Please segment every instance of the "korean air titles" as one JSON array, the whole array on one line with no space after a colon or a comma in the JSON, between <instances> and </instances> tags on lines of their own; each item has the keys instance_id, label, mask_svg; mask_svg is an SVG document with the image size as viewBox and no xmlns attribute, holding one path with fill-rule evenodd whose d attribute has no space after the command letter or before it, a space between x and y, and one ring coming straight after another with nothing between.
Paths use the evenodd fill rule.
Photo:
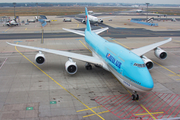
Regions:
<instances>
[{"instance_id":1,"label":"korean air titles","mask_svg":"<svg viewBox=\"0 0 180 120\"><path fill-rule=\"evenodd\" d=\"M116 66L120 69L121 68L121 64L123 64L117 60L109 53L107 53L106 56L107 59Z\"/></svg>"}]
</instances>

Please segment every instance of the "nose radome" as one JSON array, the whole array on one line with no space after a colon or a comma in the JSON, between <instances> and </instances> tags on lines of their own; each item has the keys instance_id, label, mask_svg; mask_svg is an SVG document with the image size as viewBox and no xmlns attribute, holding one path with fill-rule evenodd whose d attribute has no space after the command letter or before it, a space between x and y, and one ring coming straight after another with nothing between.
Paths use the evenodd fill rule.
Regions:
<instances>
[{"instance_id":1,"label":"nose radome","mask_svg":"<svg viewBox=\"0 0 180 120\"><path fill-rule=\"evenodd\" d=\"M152 90L154 86L154 83L152 78L150 77L147 79L145 79L144 86L145 87L149 90Z\"/></svg>"}]
</instances>

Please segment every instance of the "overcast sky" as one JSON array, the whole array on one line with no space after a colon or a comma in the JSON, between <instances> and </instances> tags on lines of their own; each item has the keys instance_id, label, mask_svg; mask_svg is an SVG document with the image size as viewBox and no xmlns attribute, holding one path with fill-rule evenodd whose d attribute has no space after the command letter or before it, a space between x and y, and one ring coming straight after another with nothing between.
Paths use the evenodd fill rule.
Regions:
<instances>
[{"instance_id":1,"label":"overcast sky","mask_svg":"<svg viewBox=\"0 0 180 120\"><path fill-rule=\"evenodd\" d=\"M122 3L145 3L149 2L147 3L158 4L180 4L180 0L27 0L29 1L25 0L27 1L21 0L0 0L0 3L8 3L6 2L10 3L15 2L17 3L20 2L18 3L23 2L91 2L100 3L107 2L105 3L109 2Z\"/></svg>"}]
</instances>

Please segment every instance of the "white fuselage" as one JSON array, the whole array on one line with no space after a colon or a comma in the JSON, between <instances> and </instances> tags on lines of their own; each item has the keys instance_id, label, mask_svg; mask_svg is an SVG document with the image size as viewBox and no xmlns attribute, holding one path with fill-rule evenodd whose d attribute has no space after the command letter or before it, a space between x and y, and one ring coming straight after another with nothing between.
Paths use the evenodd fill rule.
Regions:
<instances>
[{"instance_id":1,"label":"white fuselage","mask_svg":"<svg viewBox=\"0 0 180 120\"><path fill-rule=\"evenodd\" d=\"M88 15L90 23L98 23L98 18L94 16L90 15Z\"/></svg>"}]
</instances>

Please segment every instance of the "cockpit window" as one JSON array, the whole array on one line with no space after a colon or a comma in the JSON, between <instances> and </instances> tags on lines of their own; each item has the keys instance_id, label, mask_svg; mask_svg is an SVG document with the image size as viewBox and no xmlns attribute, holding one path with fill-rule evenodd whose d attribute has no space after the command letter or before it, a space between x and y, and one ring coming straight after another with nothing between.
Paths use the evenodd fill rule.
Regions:
<instances>
[{"instance_id":1,"label":"cockpit window","mask_svg":"<svg viewBox=\"0 0 180 120\"><path fill-rule=\"evenodd\" d=\"M134 63L134 67L135 66L142 68L147 66L144 64L140 64Z\"/></svg>"}]
</instances>

